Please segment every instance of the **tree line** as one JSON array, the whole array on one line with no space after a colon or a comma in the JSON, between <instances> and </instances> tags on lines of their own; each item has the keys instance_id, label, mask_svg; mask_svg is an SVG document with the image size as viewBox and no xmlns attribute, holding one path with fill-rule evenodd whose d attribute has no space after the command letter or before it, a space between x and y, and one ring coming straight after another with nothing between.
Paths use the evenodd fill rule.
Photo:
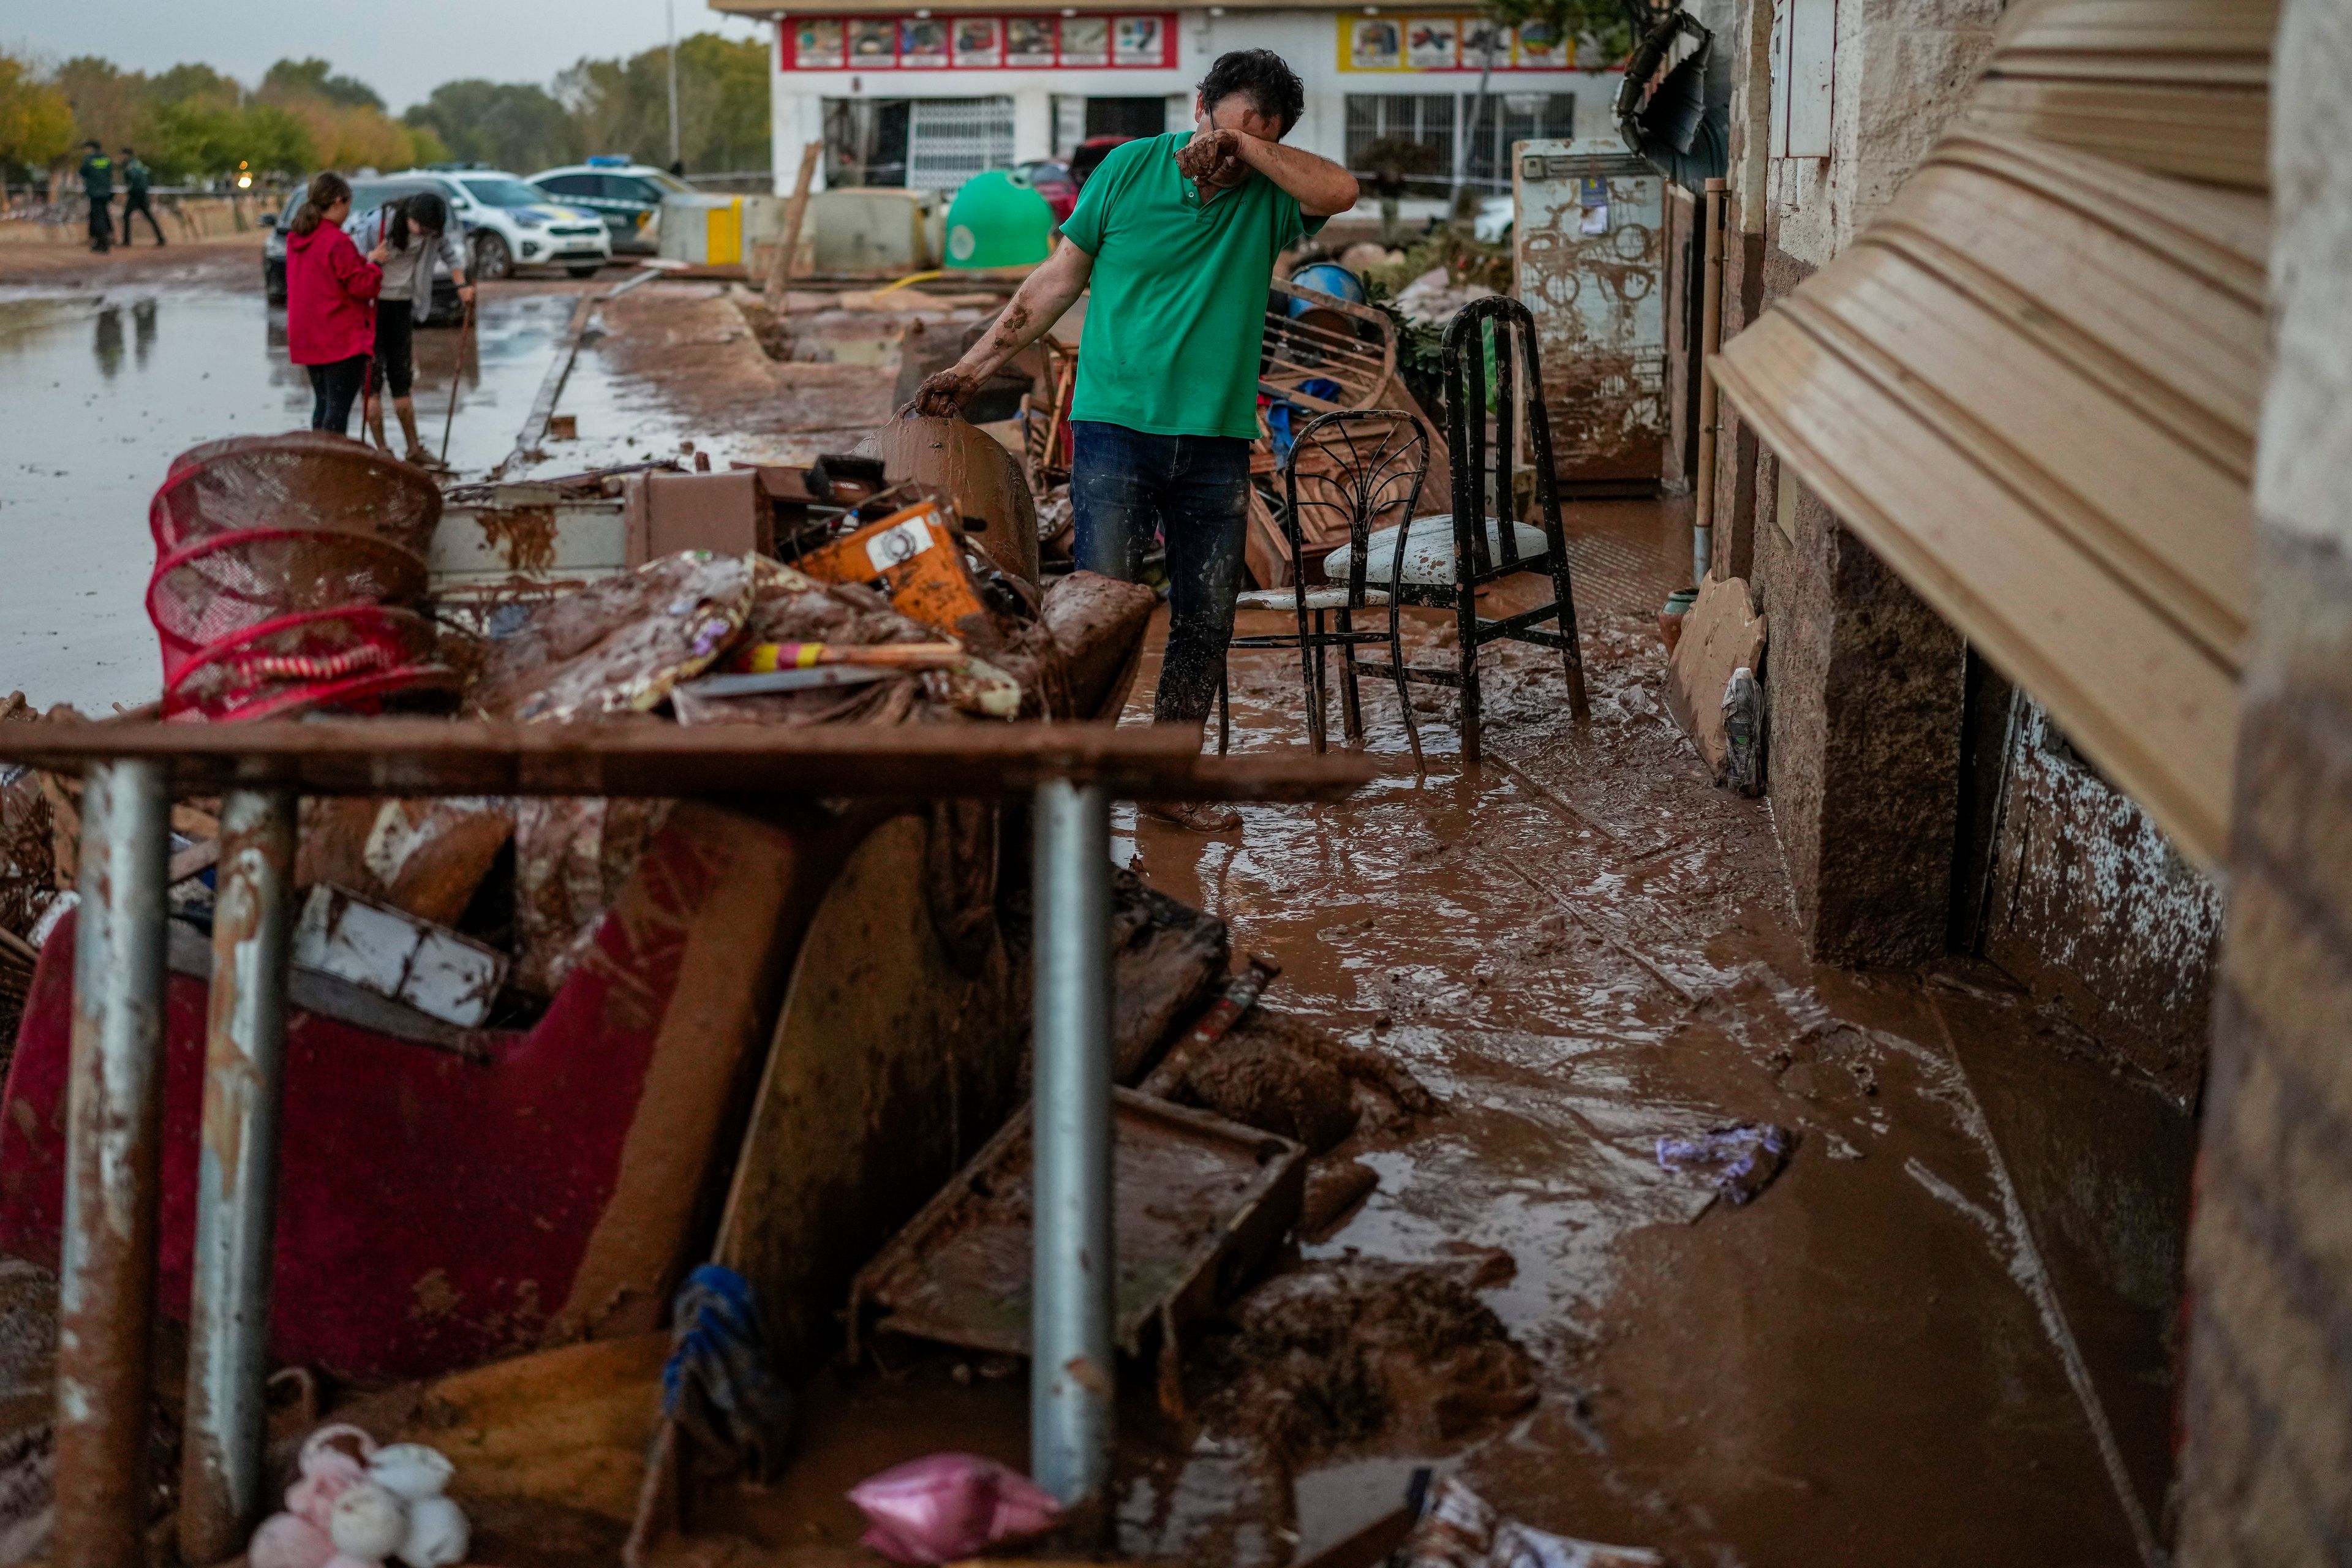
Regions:
<instances>
[{"instance_id":1,"label":"tree line","mask_svg":"<svg viewBox=\"0 0 2352 1568\"><path fill-rule=\"evenodd\" d=\"M396 117L372 87L320 58L280 59L251 88L203 64L184 64L155 74L122 69L105 58L84 55L48 67L18 52L0 50L0 173L19 183L73 164L85 140L98 140L110 153L132 146L165 182L204 181L237 174L299 177L321 168L386 170L453 159L488 163L525 173L598 153L663 163L669 161L667 55L659 47L626 58L583 59L545 85L467 79L447 82ZM769 58L765 44L703 33L678 41L680 156L695 171L757 169L769 157Z\"/></svg>"}]
</instances>

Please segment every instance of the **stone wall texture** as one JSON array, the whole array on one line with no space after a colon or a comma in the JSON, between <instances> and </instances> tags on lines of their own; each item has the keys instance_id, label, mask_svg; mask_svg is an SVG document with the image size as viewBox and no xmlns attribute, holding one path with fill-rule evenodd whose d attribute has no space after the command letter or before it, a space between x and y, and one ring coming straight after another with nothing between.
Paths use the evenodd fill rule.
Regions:
<instances>
[{"instance_id":1,"label":"stone wall texture","mask_svg":"<svg viewBox=\"0 0 2352 1568\"><path fill-rule=\"evenodd\" d=\"M1780 506L1779 464L1735 423L1719 437L1717 570L1748 577L1770 622L1764 683L1769 714L1767 773L1776 822L1814 955L1864 964L1922 963L1945 952L1958 807L1965 662L1961 639L1812 497L1797 490ZM1760 215L1744 209L1741 226L1762 240L1733 257L1726 322L1745 322L1853 242L1947 123L1990 46L2001 0L1841 0L1836 15L1830 158L1767 158ZM1769 136L1769 49L1757 50L1759 17L1769 38L1769 4L1750 0L1747 95L1735 104L1735 172L1753 181L1752 136Z\"/></svg>"},{"instance_id":2,"label":"stone wall texture","mask_svg":"<svg viewBox=\"0 0 2352 1568\"><path fill-rule=\"evenodd\" d=\"M2267 635L2242 720L2230 899L2207 1089L2189 1276L2191 1296L2179 1562L2187 1568L2352 1562L2352 561L2338 542L2273 531L2264 541L2263 616L2284 626Z\"/></svg>"},{"instance_id":3,"label":"stone wall texture","mask_svg":"<svg viewBox=\"0 0 2352 1568\"><path fill-rule=\"evenodd\" d=\"M1775 821L1811 951L1822 959L1863 965L1916 963L1945 952L1958 790L1965 652L1961 638L1821 503L1782 473L1772 488L1792 486L1791 538L1769 514L1755 524L1756 581L1769 626L1765 684L1769 707L1767 765Z\"/></svg>"},{"instance_id":4,"label":"stone wall texture","mask_svg":"<svg viewBox=\"0 0 2352 1568\"><path fill-rule=\"evenodd\" d=\"M2276 347L2258 449L2256 500L2263 529L2254 632L2242 722L2230 891L2190 1250L2190 1316L2179 1560L2186 1568L2352 1563L2352 10L2336 0L2287 0L2273 71L2272 312Z\"/></svg>"}]
</instances>

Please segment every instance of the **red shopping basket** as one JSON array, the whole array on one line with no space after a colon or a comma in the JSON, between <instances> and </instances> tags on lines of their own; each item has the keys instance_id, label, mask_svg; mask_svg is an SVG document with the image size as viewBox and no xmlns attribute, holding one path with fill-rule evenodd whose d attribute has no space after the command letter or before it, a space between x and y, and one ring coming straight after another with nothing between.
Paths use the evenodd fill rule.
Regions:
<instances>
[{"instance_id":1,"label":"red shopping basket","mask_svg":"<svg viewBox=\"0 0 2352 1568\"><path fill-rule=\"evenodd\" d=\"M254 720L330 704L368 712L392 693L456 688L459 678L438 659L435 627L425 616L401 607L349 605L278 616L212 643L184 663L165 689L163 716L167 720Z\"/></svg>"},{"instance_id":2,"label":"red shopping basket","mask_svg":"<svg viewBox=\"0 0 2352 1568\"><path fill-rule=\"evenodd\" d=\"M159 558L214 534L264 528L352 532L379 537L424 557L441 512L441 493L425 474L352 441L312 432L239 438L206 443L179 456L151 503L150 521Z\"/></svg>"},{"instance_id":3,"label":"red shopping basket","mask_svg":"<svg viewBox=\"0 0 2352 1568\"><path fill-rule=\"evenodd\" d=\"M151 579L145 604L160 640L166 684L205 647L284 616L356 605L415 603L425 594L428 574L423 559L397 545L366 534L290 529L249 529L204 537L163 557Z\"/></svg>"}]
</instances>

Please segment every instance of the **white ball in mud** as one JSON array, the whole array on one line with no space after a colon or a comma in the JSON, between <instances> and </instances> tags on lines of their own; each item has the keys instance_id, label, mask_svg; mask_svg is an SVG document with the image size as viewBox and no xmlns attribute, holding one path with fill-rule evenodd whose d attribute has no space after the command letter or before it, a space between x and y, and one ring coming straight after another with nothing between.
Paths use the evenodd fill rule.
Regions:
<instances>
[{"instance_id":1,"label":"white ball in mud","mask_svg":"<svg viewBox=\"0 0 2352 1568\"><path fill-rule=\"evenodd\" d=\"M976 237L968 225L956 225L950 231L947 247L950 258L957 261L965 261L970 259L977 248Z\"/></svg>"},{"instance_id":2,"label":"white ball in mud","mask_svg":"<svg viewBox=\"0 0 2352 1568\"><path fill-rule=\"evenodd\" d=\"M433 1496L413 1501L409 1506L410 1521L406 1538L397 1552L400 1561L410 1568L447 1568L465 1560L469 1545L469 1522L459 1506L447 1497Z\"/></svg>"},{"instance_id":3,"label":"white ball in mud","mask_svg":"<svg viewBox=\"0 0 2352 1568\"><path fill-rule=\"evenodd\" d=\"M454 1474L454 1465L440 1452L423 1444L404 1443L381 1447L368 1461L369 1479L411 1502L442 1493Z\"/></svg>"},{"instance_id":4,"label":"white ball in mud","mask_svg":"<svg viewBox=\"0 0 2352 1568\"><path fill-rule=\"evenodd\" d=\"M407 1506L391 1490L373 1481L362 1481L347 1488L335 1500L330 1516L328 1534L339 1554L363 1563L381 1563L404 1545L410 1531Z\"/></svg>"}]
</instances>

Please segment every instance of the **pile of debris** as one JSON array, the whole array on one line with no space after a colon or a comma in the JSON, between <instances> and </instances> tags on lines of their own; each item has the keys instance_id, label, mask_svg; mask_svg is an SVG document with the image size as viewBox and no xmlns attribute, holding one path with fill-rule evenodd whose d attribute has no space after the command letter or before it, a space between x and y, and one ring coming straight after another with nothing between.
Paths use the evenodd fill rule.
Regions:
<instances>
[{"instance_id":1,"label":"pile of debris","mask_svg":"<svg viewBox=\"0 0 2352 1568\"><path fill-rule=\"evenodd\" d=\"M398 465L349 443L299 435L214 442L176 458L152 510L160 560L150 600L175 692L196 668L236 676L214 702L167 704L166 716L192 721L327 711L435 710L520 722L663 718L688 724L929 723L1093 717L1128 669L1156 597L1150 590L1076 573L1042 592L979 549L954 495L912 479L892 483L881 460L839 456L760 483L782 526L762 531L773 554L682 551L583 584L504 582L495 614L437 615L425 577L441 499ZM458 1027L525 1025L559 990L668 811L660 801L312 799L305 806L297 886L314 890L298 959L366 986L383 966L340 951L350 941L437 942L498 983L454 1007L427 994L388 994ZM38 948L73 902L79 781L14 771L0 780L0 1015L13 1025ZM356 618L399 623L412 647L360 683L345 650L247 646L297 626L310 639ZM210 802L184 804L175 819L174 911L204 926L209 914ZM554 539L529 542L511 565L546 567L557 555ZM485 527L517 531L529 508L484 510ZM352 910L369 910L379 937L361 939ZM0 720L34 718L19 693ZM239 569L198 571L190 563L230 559Z\"/></svg>"}]
</instances>

